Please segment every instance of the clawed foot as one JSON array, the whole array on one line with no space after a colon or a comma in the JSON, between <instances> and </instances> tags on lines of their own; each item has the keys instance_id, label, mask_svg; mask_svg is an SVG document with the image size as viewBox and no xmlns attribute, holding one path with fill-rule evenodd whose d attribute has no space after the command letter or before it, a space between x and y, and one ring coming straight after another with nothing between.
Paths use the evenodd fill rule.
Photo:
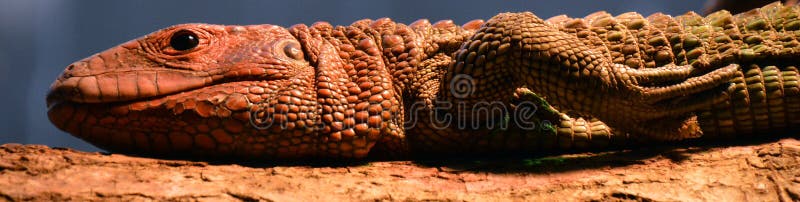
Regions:
<instances>
[{"instance_id":1,"label":"clawed foot","mask_svg":"<svg viewBox=\"0 0 800 202\"><path fill-rule=\"evenodd\" d=\"M695 73L696 69L689 65L683 66L667 66L658 68L638 70L633 72L636 83L629 83L630 87L648 103L654 103L668 99L682 96L686 96L709 90L728 82L735 76L739 68L738 64L733 64L714 70L706 74L695 77L686 78ZM668 84L671 82L681 82L676 84ZM708 106L699 106L700 109ZM698 108L695 108L688 111L694 111ZM667 82L667 86L662 84Z\"/></svg>"},{"instance_id":2,"label":"clawed foot","mask_svg":"<svg viewBox=\"0 0 800 202\"><path fill-rule=\"evenodd\" d=\"M629 132L646 135L651 138L659 140L677 140L698 137L702 134L693 112L721 103L728 99L728 82L738 74L739 65L732 64L695 77L690 77L700 72L691 66L668 66L651 69L634 70L630 73L636 82L629 82L628 86L635 98L630 99L641 99L641 103L650 109L633 117L626 128Z\"/></svg>"}]
</instances>

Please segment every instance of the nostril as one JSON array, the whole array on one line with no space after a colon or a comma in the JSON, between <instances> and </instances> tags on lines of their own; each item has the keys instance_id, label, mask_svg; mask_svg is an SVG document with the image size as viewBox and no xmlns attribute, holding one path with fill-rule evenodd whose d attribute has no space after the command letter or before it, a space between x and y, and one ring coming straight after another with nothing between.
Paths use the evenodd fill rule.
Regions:
<instances>
[{"instance_id":1,"label":"nostril","mask_svg":"<svg viewBox=\"0 0 800 202\"><path fill-rule=\"evenodd\" d=\"M86 63L82 61L78 62L76 62L71 64L67 66L60 76L60 79L66 79L73 76L76 73L81 72L86 70L85 65L86 67Z\"/></svg>"},{"instance_id":2,"label":"nostril","mask_svg":"<svg viewBox=\"0 0 800 202\"><path fill-rule=\"evenodd\" d=\"M89 65L87 61L90 58L88 58L77 62L75 62L69 65L65 68L65 72L87 70Z\"/></svg>"}]
</instances>

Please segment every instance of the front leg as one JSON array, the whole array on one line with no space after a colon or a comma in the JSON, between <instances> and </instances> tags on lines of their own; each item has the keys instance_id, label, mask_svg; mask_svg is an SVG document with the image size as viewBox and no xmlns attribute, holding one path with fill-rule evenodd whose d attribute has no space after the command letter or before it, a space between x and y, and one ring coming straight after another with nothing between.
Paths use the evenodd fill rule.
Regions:
<instances>
[{"instance_id":1,"label":"front leg","mask_svg":"<svg viewBox=\"0 0 800 202\"><path fill-rule=\"evenodd\" d=\"M615 63L574 36L559 31L531 13L505 13L492 18L469 40L457 51L454 63L449 67L442 86L441 97L449 101L474 105L483 102L499 101L506 103L517 87L527 87L561 109L568 110L597 117L616 129L659 139L682 139L699 135L697 124L690 112L708 107L725 98L725 94L719 93L706 96L696 96L686 99L672 99L678 97L705 92L727 82L732 78L738 67L733 65L715 70L702 76L687 78L700 72L689 66L667 66L649 70L639 70ZM465 119L480 118L485 116L473 114L469 107L458 111ZM466 77L471 89L464 91L453 84ZM641 126L655 121L659 123L646 127Z\"/></svg>"}]
</instances>

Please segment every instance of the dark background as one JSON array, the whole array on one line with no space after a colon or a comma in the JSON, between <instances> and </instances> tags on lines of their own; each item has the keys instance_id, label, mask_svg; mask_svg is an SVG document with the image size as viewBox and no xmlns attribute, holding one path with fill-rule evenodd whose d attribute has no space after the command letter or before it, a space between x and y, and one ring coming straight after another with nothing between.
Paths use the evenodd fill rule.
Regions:
<instances>
[{"instance_id":1,"label":"dark background","mask_svg":"<svg viewBox=\"0 0 800 202\"><path fill-rule=\"evenodd\" d=\"M197 22L220 24L273 24L284 26L301 23L310 24L316 21L327 21L333 24L346 25L359 19L389 17L396 21L408 24L420 18L427 18L433 22L444 19L453 19L458 25L473 19L487 19L500 12L513 11L531 11L544 19L561 14L580 17L602 9L615 15L630 11L636 11L646 16L655 12L677 15L690 11L701 12L704 1L692 0L623 1L590 1L480 0L445 1L426 0L408 0L387 2L366 0L332 1L240 1L167 1L157 0L135 1L69 1L47 0L2 0L0 4L0 144L9 143L40 144L61 147L69 147L89 151L100 150L55 128L46 117L45 95L50 84L63 69L72 62L121 43L174 24Z\"/></svg>"}]
</instances>

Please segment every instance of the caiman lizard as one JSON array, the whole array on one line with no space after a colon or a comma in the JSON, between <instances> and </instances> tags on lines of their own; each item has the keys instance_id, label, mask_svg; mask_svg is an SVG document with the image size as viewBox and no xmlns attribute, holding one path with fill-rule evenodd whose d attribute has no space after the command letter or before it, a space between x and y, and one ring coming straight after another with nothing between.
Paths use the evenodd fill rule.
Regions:
<instances>
[{"instance_id":1,"label":"caiman lizard","mask_svg":"<svg viewBox=\"0 0 800 202\"><path fill-rule=\"evenodd\" d=\"M361 20L345 27L322 22L285 28L273 25L228 25L188 24L176 25L114 47L69 65L53 84L47 98L49 119L59 128L104 149L116 152L176 156L231 156L256 159L323 158L362 158L367 156L410 157L504 153L529 153L544 150L575 150L696 138L714 138L756 134L786 133L800 124L800 92L797 66L800 56L800 24L798 7L777 3L734 16L724 10L704 17L691 12L674 17L658 13L645 17L633 12L614 16L602 11L580 18L558 16L543 20L531 13L501 13L487 21L477 20L458 26L447 20L432 24L424 19L407 25L387 19Z\"/></svg>"}]
</instances>

